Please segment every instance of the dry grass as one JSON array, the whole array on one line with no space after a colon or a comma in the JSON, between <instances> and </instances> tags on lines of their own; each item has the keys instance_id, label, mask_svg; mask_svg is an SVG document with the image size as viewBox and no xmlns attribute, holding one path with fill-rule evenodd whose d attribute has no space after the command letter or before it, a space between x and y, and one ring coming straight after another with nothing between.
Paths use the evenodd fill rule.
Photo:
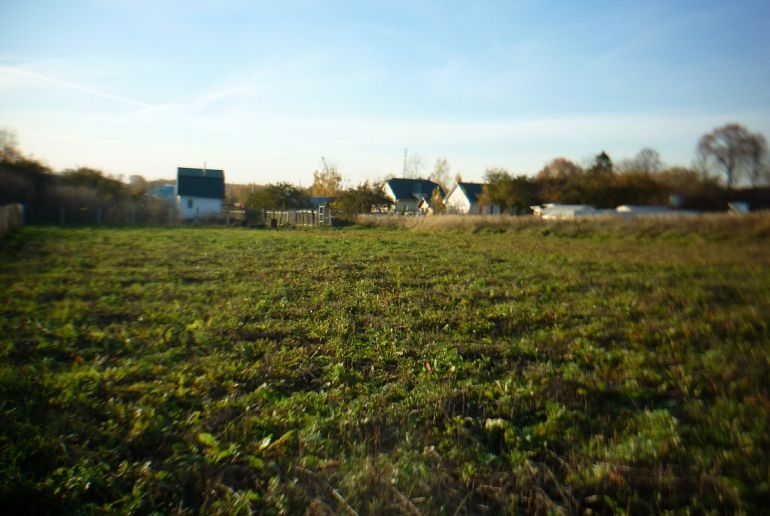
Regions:
<instances>
[{"instance_id":1,"label":"dry grass","mask_svg":"<svg viewBox=\"0 0 770 516\"><path fill-rule=\"evenodd\" d=\"M729 238L740 236L752 238L770 237L770 211L765 211L742 215L724 213L689 216L665 215L650 215L627 219L610 216L589 217L569 220L546 220L532 216L496 215L456 215L412 216L390 215L385 216L369 215L360 215L357 220L360 225L430 231L437 230L447 230L475 232L484 230L499 231L539 231L546 234L553 233L571 236L578 234L594 234L620 233L632 236L656 236L668 234L676 235L687 234L707 235L710 239Z\"/></svg>"}]
</instances>

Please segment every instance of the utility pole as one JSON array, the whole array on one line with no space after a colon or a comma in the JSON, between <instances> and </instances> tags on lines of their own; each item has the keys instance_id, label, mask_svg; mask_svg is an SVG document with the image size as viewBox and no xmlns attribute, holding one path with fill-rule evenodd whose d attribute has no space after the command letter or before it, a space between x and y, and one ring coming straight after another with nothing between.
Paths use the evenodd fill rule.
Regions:
<instances>
[{"instance_id":1,"label":"utility pole","mask_svg":"<svg viewBox=\"0 0 770 516\"><path fill-rule=\"evenodd\" d=\"M407 148L405 148L404 151L403 166L402 177L405 178L406 178L407 158Z\"/></svg>"}]
</instances>

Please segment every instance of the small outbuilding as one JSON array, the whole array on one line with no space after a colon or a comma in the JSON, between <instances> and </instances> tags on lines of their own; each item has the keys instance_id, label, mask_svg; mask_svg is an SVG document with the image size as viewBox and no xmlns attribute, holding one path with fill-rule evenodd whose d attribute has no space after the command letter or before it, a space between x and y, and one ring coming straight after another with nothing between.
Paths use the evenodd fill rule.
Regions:
<instances>
[{"instance_id":1,"label":"small outbuilding","mask_svg":"<svg viewBox=\"0 0 770 516\"><path fill-rule=\"evenodd\" d=\"M205 217L216 217L221 216L225 193L224 170L189 168L179 167L177 175L176 195L180 218L184 220Z\"/></svg>"}]
</instances>

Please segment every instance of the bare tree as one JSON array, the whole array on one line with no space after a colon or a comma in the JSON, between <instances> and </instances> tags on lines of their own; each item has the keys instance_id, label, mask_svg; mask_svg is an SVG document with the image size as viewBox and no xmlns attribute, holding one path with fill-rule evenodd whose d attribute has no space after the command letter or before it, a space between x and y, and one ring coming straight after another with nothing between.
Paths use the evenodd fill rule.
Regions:
<instances>
[{"instance_id":1,"label":"bare tree","mask_svg":"<svg viewBox=\"0 0 770 516\"><path fill-rule=\"evenodd\" d=\"M429 177L429 179L438 184L443 188L444 192L448 192L451 185L450 167L446 158L438 158L435 164L434 168Z\"/></svg>"},{"instance_id":2,"label":"bare tree","mask_svg":"<svg viewBox=\"0 0 770 516\"><path fill-rule=\"evenodd\" d=\"M657 173L664 169L664 165L659 153L654 149L646 147L638 152L634 160L639 171L649 173Z\"/></svg>"},{"instance_id":3,"label":"bare tree","mask_svg":"<svg viewBox=\"0 0 770 516\"><path fill-rule=\"evenodd\" d=\"M768 151L767 142L764 136L760 133L755 133L752 139L749 143L749 152L750 178L752 186L756 186L762 183L766 183L770 181L770 163L768 163Z\"/></svg>"},{"instance_id":4,"label":"bare tree","mask_svg":"<svg viewBox=\"0 0 770 516\"><path fill-rule=\"evenodd\" d=\"M418 154L410 154L406 160L404 173L406 178L411 178L415 179L420 178L424 178L425 163L423 158Z\"/></svg>"},{"instance_id":5,"label":"bare tree","mask_svg":"<svg viewBox=\"0 0 770 516\"><path fill-rule=\"evenodd\" d=\"M614 169L621 173L644 173L649 174L661 172L665 167L657 151L649 147L645 147L637 153L635 157L630 159L625 159L619 162Z\"/></svg>"},{"instance_id":6,"label":"bare tree","mask_svg":"<svg viewBox=\"0 0 770 516\"><path fill-rule=\"evenodd\" d=\"M18 145L18 140L14 131L4 129L0 129L0 158L4 161L13 162L19 160L22 155Z\"/></svg>"},{"instance_id":7,"label":"bare tree","mask_svg":"<svg viewBox=\"0 0 770 516\"><path fill-rule=\"evenodd\" d=\"M706 169L717 168L724 174L728 188L732 188L743 176L753 180L755 171L759 174L767 152L767 146L763 135L752 133L741 125L733 123L719 127L701 137L697 147L697 159Z\"/></svg>"},{"instance_id":8,"label":"bare tree","mask_svg":"<svg viewBox=\"0 0 770 516\"><path fill-rule=\"evenodd\" d=\"M538 174L538 179L553 179L564 180L580 174L582 172L582 168L570 160L562 157L551 160Z\"/></svg>"}]
</instances>

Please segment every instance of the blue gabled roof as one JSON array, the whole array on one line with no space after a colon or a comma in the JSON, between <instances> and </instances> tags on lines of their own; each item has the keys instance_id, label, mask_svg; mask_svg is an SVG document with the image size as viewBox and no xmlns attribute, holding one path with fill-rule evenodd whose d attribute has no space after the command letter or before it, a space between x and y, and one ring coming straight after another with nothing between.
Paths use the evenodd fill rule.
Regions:
<instances>
[{"instance_id":1,"label":"blue gabled roof","mask_svg":"<svg viewBox=\"0 0 770 516\"><path fill-rule=\"evenodd\" d=\"M459 182L458 185L461 188L465 195L471 203L478 203L483 191L484 184L478 183L463 182Z\"/></svg>"},{"instance_id":2,"label":"blue gabled roof","mask_svg":"<svg viewBox=\"0 0 770 516\"><path fill-rule=\"evenodd\" d=\"M438 188L444 194L443 189L436 183L430 180L420 179L392 178L388 180L387 183L397 200L411 200L425 198L430 198L434 189Z\"/></svg>"},{"instance_id":3,"label":"blue gabled roof","mask_svg":"<svg viewBox=\"0 0 770 516\"><path fill-rule=\"evenodd\" d=\"M224 199L225 193L224 171L222 170L189 168L179 167L177 178L177 195L217 199Z\"/></svg>"}]
</instances>

